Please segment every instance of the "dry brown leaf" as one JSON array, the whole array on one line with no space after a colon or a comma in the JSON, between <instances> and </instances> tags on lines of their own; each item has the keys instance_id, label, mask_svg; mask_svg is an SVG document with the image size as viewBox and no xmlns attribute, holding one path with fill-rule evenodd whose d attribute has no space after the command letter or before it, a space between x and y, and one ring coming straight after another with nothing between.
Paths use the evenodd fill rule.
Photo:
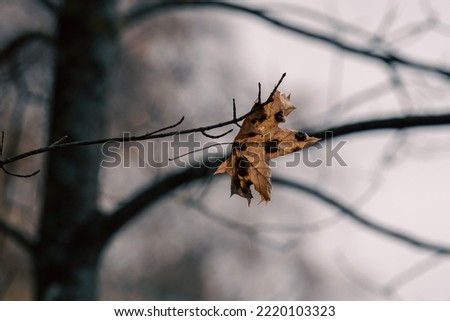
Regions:
<instances>
[{"instance_id":1,"label":"dry brown leaf","mask_svg":"<svg viewBox=\"0 0 450 321\"><path fill-rule=\"evenodd\" d=\"M237 194L247 199L249 206L253 196L250 189L251 184L255 186L255 190L261 195L261 202L268 202L271 197L271 170L268 164L269 160L273 158L295 152L313 144L319 140L318 138L309 136L305 133L279 127L279 123L285 122L285 118L295 109L290 100L290 95L286 96L277 90L273 95L271 102L263 104L257 101L253 107L250 114L246 117L238 134L234 139L232 151L232 155L220 165L214 174L226 173L231 176L231 195Z\"/></svg>"}]
</instances>

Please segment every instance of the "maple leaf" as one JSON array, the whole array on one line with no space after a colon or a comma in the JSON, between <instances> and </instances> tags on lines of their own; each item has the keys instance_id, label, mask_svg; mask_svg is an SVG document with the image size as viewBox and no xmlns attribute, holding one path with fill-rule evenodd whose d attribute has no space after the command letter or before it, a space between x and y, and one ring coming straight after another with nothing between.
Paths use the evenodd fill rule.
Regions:
<instances>
[{"instance_id":1,"label":"maple leaf","mask_svg":"<svg viewBox=\"0 0 450 321\"><path fill-rule=\"evenodd\" d=\"M241 128L234 140L232 147L232 155L221 164L214 174L226 173L231 176L231 196L237 194L247 199L249 206L253 196L249 186L254 185L255 189L260 195L261 199L260 203L264 201L267 203L271 197L271 169L268 163L270 159L298 151L317 142L318 138L309 136L305 133L279 127L279 124L285 122L286 118L295 108L290 100L290 95L285 95L276 90L264 104L258 99L255 103L250 113L244 120Z\"/></svg>"}]
</instances>

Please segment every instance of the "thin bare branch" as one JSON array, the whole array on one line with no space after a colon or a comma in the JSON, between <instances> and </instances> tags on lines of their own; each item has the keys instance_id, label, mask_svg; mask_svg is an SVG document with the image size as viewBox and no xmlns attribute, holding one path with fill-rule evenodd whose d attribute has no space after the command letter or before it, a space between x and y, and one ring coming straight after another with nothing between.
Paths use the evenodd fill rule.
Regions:
<instances>
[{"instance_id":1,"label":"thin bare branch","mask_svg":"<svg viewBox=\"0 0 450 321\"><path fill-rule=\"evenodd\" d=\"M236 116L236 103L234 97L232 101L233 109L233 119L237 127L238 126L239 128L243 127L239 124L237 117ZM258 96L259 97L260 95L260 91L259 89ZM260 100L261 99L257 100L260 101Z\"/></svg>"},{"instance_id":2,"label":"thin bare branch","mask_svg":"<svg viewBox=\"0 0 450 321\"><path fill-rule=\"evenodd\" d=\"M217 139L222 137L228 134L234 130L232 129L231 129L227 131L218 135L212 135L205 132L207 131L202 131L201 133L205 136L212 139Z\"/></svg>"},{"instance_id":3,"label":"thin bare branch","mask_svg":"<svg viewBox=\"0 0 450 321\"><path fill-rule=\"evenodd\" d=\"M383 290L386 296L390 296L394 295L398 290L401 287L408 283L441 264L446 261L442 260L438 260L438 253L434 253L412 265L408 267L404 270L399 273L386 283Z\"/></svg>"},{"instance_id":4,"label":"thin bare branch","mask_svg":"<svg viewBox=\"0 0 450 321\"><path fill-rule=\"evenodd\" d=\"M188 206L197 210L204 217L220 225L238 233L245 235L258 244L265 247L279 252L286 253L292 250L298 243L296 240L289 240L285 242L281 242L262 234L255 226L237 221L229 218L229 217L215 213L199 201L188 198L184 203Z\"/></svg>"},{"instance_id":5,"label":"thin bare branch","mask_svg":"<svg viewBox=\"0 0 450 321\"><path fill-rule=\"evenodd\" d=\"M383 39L384 35L386 35L392 27L396 19L396 17L398 13L398 8L396 3L388 2L386 6L385 13L376 31L376 33L374 37L378 40L379 39Z\"/></svg>"},{"instance_id":6,"label":"thin bare branch","mask_svg":"<svg viewBox=\"0 0 450 321\"><path fill-rule=\"evenodd\" d=\"M109 138L92 140L71 142L62 144L52 144L48 147L44 147L33 150L14 156L8 158L0 161L1 166L23 159L36 155L55 150L58 150L75 147L102 144L112 141L123 142L127 142L159 138L171 136L182 133L181 131L172 132L165 134L160 134L160 132L169 129L173 128L181 123L184 119L184 116L178 122L174 124L140 136L128 136Z\"/></svg>"},{"instance_id":7,"label":"thin bare branch","mask_svg":"<svg viewBox=\"0 0 450 321\"><path fill-rule=\"evenodd\" d=\"M272 180L273 183L285 186L305 193L316 198L321 201L340 210L340 212L360 224L372 230L394 239L396 239L412 246L441 254L450 255L450 247L445 245L437 244L425 241L413 236L411 236L382 225L364 217L340 201L313 187L300 182L277 177L273 177Z\"/></svg>"},{"instance_id":8,"label":"thin bare branch","mask_svg":"<svg viewBox=\"0 0 450 321\"><path fill-rule=\"evenodd\" d=\"M319 22L328 24L333 30L338 30L339 32L348 33L352 35L360 38L364 40L369 40L373 35L366 30L355 24L352 24L348 22L343 20L337 19L335 15L329 15L324 13L305 6L302 6L298 3L293 4L289 3L277 3L277 7L273 9L275 10L279 8L287 12L301 16L301 18L312 20L314 22Z\"/></svg>"},{"instance_id":9,"label":"thin bare branch","mask_svg":"<svg viewBox=\"0 0 450 321\"><path fill-rule=\"evenodd\" d=\"M278 89L286 75L286 71L285 73L283 73L280 79L276 85L274 87L272 91L267 99L262 105L264 106L271 102L275 93ZM259 83L258 97L259 103L260 101L260 96L261 86Z\"/></svg>"},{"instance_id":10,"label":"thin bare branch","mask_svg":"<svg viewBox=\"0 0 450 321\"><path fill-rule=\"evenodd\" d=\"M62 137L56 141L49 145L49 146L53 146L61 144L62 142L67 140L68 138L68 136L66 135Z\"/></svg>"},{"instance_id":11,"label":"thin bare branch","mask_svg":"<svg viewBox=\"0 0 450 321\"><path fill-rule=\"evenodd\" d=\"M390 92L392 88L391 82L384 81L349 95L343 99L334 104L327 110L324 123L329 123L330 120L335 119L339 115L344 112L348 112L354 108L360 106L362 102L366 103L372 100L377 99Z\"/></svg>"},{"instance_id":12,"label":"thin bare branch","mask_svg":"<svg viewBox=\"0 0 450 321\"><path fill-rule=\"evenodd\" d=\"M386 293L384 293L382 286L372 280L370 276L365 274L364 272L354 267L348 259L343 253L337 253L336 260L337 266L344 276L352 283L361 289L370 294L379 297L386 298ZM397 300L403 299L397 295L394 297L392 296L389 298Z\"/></svg>"},{"instance_id":13,"label":"thin bare branch","mask_svg":"<svg viewBox=\"0 0 450 321\"><path fill-rule=\"evenodd\" d=\"M20 178L28 178L36 175L41 171L39 170L38 170L30 174L24 174L26 175L21 174L13 173L8 170L5 168L3 163L2 162L3 153L4 143L4 132L2 131L1 141L0 150L0 166L1 170L8 175Z\"/></svg>"},{"instance_id":14,"label":"thin bare branch","mask_svg":"<svg viewBox=\"0 0 450 321\"><path fill-rule=\"evenodd\" d=\"M364 121L347 124L317 131L311 130L306 130L307 132L316 137L324 139L327 132L332 132L334 137L370 131L381 130L399 130L409 128L435 126L450 125L450 113L445 114L431 115L424 115L416 116L414 115L402 117L398 117Z\"/></svg>"},{"instance_id":15,"label":"thin bare branch","mask_svg":"<svg viewBox=\"0 0 450 321\"><path fill-rule=\"evenodd\" d=\"M34 247L35 247L33 242L21 232L15 228L4 221L0 219L0 232L4 234L9 237L26 250L31 253L35 252L34 251Z\"/></svg>"},{"instance_id":16,"label":"thin bare branch","mask_svg":"<svg viewBox=\"0 0 450 321\"><path fill-rule=\"evenodd\" d=\"M438 25L438 21L433 19L426 19L425 21L417 22L402 27L397 30L395 30L388 35L389 41L397 44L401 42L409 39L423 34Z\"/></svg>"},{"instance_id":17,"label":"thin bare branch","mask_svg":"<svg viewBox=\"0 0 450 321\"><path fill-rule=\"evenodd\" d=\"M174 128L178 126L184 121L185 117L184 116L176 123L162 128L146 134L142 136L151 136L162 132L166 130Z\"/></svg>"}]
</instances>

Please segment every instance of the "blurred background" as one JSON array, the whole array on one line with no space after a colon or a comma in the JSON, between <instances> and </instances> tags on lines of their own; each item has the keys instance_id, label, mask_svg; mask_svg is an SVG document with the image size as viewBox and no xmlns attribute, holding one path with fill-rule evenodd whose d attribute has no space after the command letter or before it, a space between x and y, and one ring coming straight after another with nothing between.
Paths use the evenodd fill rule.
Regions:
<instances>
[{"instance_id":1,"label":"blurred background","mask_svg":"<svg viewBox=\"0 0 450 321\"><path fill-rule=\"evenodd\" d=\"M362 225L328 204L301 191L274 184L270 203L257 205L258 197L248 208L246 200L237 196L229 197L229 176L221 175L187 183L173 191L119 230L100 256L98 299L106 300L450 300L450 262L447 256L411 245ZM175 8L142 18L120 30L120 53L107 103L107 136L120 136L125 132L138 135L158 129L186 117L179 130L219 123L232 118L232 98L236 99L238 116L248 112L257 96L259 81L262 86L262 97L266 98L283 73L288 72L279 90L292 94L292 101L297 108L283 126L312 132L364 120L449 113L450 103L450 78L437 73L387 63L343 50L338 46L280 28L252 15L218 7ZM427 242L450 246L450 203L448 197L450 186L450 132L446 126L368 132L336 137L330 144L345 142L339 153L346 165L334 161L317 167L308 167L301 161L292 166L285 165L303 157L302 153L286 156L276 160L272 175L308 184L346 204L363 216L381 225ZM238 5L263 10L264 14L304 30L326 35L338 43L344 43L376 53L390 53L439 68L450 68L450 2L443 0L393 1L322 0L318 1L241 1ZM0 56L0 123L5 135L4 155L10 156L46 145L48 117L54 83L55 53L46 42L34 41L12 56L5 49ZM100 169L98 205L103 212L112 211L149 184L180 169L176 162L166 162L174 153L164 148L175 139L168 137L150 142L142 142L143 150L132 144L121 144L120 154L130 159L130 166ZM0 218L36 239L41 215L44 180L43 173L30 178L17 178L1 173L0 178L2 196ZM0 232L0 297L5 300L26 300L34 298L34 267L29 255L10 238ZM58 23L54 13L39 0L0 0L0 49L23 31L34 30L44 33L53 33ZM28 173L44 166L45 155L38 155L9 165L9 171ZM120 0L117 9L124 14L153 1ZM216 140L197 134L193 138L201 143L232 141L238 129L235 125L234 132ZM326 160L326 149L309 149L308 157ZM202 151L179 159L202 159ZM215 129L210 134L220 134L226 129ZM149 158L161 164L149 164Z\"/></svg>"}]
</instances>

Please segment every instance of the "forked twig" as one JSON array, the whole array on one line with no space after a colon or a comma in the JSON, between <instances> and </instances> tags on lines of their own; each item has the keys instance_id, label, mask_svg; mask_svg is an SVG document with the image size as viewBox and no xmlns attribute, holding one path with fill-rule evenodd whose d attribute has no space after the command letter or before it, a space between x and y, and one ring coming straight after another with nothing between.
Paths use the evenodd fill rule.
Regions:
<instances>
[{"instance_id":1,"label":"forked twig","mask_svg":"<svg viewBox=\"0 0 450 321\"><path fill-rule=\"evenodd\" d=\"M229 130L221 134L217 135L212 135L205 132L207 131L201 131L202 134L207 137L213 139L217 139L222 137L228 134L234 130L232 129Z\"/></svg>"},{"instance_id":2,"label":"forked twig","mask_svg":"<svg viewBox=\"0 0 450 321\"><path fill-rule=\"evenodd\" d=\"M4 137L4 131L2 131L2 134L0 148L0 167L3 171L5 173L8 175L20 178L28 178L36 175L41 171L39 170L38 170L30 174L24 174L26 175L13 173L9 171L4 167L5 163L3 161L3 157Z\"/></svg>"},{"instance_id":3,"label":"forked twig","mask_svg":"<svg viewBox=\"0 0 450 321\"><path fill-rule=\"evenodd\" d=\"M20 178L28 178L37 175L40 171L41 170L36 170L36 171L30 174L19 174L13 173L9 171L2 165L1 168L3 171L4 172L8 175Z\"/></svg>"}]
</instances>

